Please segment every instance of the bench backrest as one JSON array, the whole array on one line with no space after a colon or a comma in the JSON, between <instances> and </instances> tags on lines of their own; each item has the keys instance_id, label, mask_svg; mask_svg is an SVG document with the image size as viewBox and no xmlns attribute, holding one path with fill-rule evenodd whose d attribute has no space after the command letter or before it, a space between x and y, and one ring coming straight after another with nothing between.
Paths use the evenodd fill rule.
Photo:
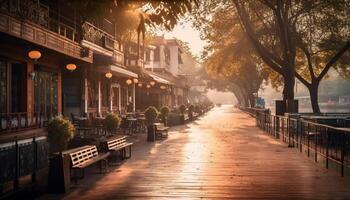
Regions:
<instances>
[{"instance_id":1,"label":"bench backrest","mask_svg":"<svg viewBox=\"0 0 350 200\"><path fill-rule=\"evenodd\" d=\"M72 165L73 167L88 161L97 156L98 154L97 148L96 146L88 145L81 148L78 148L77 151L70 152L69 154L71 158Z\"/></svg>"},{"instance_id":2,"label":"bench backrest","mask_svg":"<svg viewBox=\"0 0 350 200\"><path fill-rule=\"evenodd\" d=\"M107 146L108 150L111 150L117 148L119 146L123 145L127 143L126 136L122 136L124 137L121 137L113 139L107 141Z\"/></svg>"}]
</instances>

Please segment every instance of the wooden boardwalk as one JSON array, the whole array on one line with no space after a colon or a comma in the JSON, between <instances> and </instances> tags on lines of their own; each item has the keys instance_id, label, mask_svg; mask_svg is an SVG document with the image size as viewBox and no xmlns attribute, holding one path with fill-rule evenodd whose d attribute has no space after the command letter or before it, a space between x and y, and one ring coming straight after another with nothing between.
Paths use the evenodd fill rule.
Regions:
<instances>
[{"instance_id":1,"label":"wooden boardwalk","mask_svg":"<svg viewBox=\"0 0 350 200\"><path fill-rule=\"evenodd\" d=\"M168 140L152 143L146 143L145 138L139 136L133 151L133 157L118 167L111 167L109 172L105 174L90 173L66 196L44 195L41 199L63 199L67 200L88 199L204 199L326 199L350 199L350 178L342 178L335 171L327 170L313 162L293 148L289 148L259 130L255 125L254 119L243 113L231 107L220 107L211 111L205 116L193 123L182 127L177 127L171 131Z\"/></svg>"}]
</instances>

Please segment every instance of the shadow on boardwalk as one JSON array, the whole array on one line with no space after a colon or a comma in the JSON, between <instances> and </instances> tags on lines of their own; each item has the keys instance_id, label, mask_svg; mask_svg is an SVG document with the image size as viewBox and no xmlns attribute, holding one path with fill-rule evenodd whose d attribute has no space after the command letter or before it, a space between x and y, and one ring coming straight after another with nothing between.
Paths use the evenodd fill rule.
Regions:
<instances>
[{"instance_id":1,"label":"shadow on boardwalk","mask_svg":"<svg viewBox=\"0 0 350 200\"><path fill-rule=\"evenodd\" d=\"M261 132L255 125L255 121L247 115L231 107L224 107L216 108L200 119L193 123L172 128L168 139L154 143L147 143L144 135L137 137L132 158L118 167L111 167L109 172L105 174L93 174L94 168L90 169L90 173L74 187L70 193L62 196L52 195L45 195L41 199L127 199L198 199L202 198L255 199L350 199L350 178L342 178L335 172L327 170L310 161L302 155L280 143L276 140Z\"/></svg>"}]
</instances>

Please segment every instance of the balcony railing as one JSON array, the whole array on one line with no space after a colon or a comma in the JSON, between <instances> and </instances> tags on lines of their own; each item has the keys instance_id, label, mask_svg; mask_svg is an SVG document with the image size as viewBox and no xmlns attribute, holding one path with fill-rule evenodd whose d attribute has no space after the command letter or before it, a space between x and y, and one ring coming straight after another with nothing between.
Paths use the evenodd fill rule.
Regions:
<instances>
[{"instance_id":1,"label":"balcony railing","mask_svg":"<svg viewBox=\"0 0 350 200\"><path fill-rule=\"evenodd\" d=\"M0 3L0 11L7 13L12 16L30 21L47 29L67 38L73 41L78 42L80 41L79 35L75 27L71 26L67 24L76 24L76 22L72 19L65 18L64 16L60 15L52 10L50 10L49 6L43 4L38 0L2 0ZM58 18L54 18L49 16L58 16Z\"/></svg>"},{"instance_id":2,"label":"balcony railing","mask_svg":"<svg viewBox=\"0 0 350 200\"><path fill-rule=\"evenodd\" d=\"M88 22L84 22L83 26L82 24L83 35L83 39L93 43L99 46L109 50L113 50L114 48L114 36L103 30Z\"/></svg>"},{"instance_id":3,"label":"balcony railing","mask_svg":"<svg viewBox=\"0 0 350 200\"><path fill-rule=\"evenodd\" d=\"M20 112L18 113L0 113L0 133L14 132L38 128L42 127L43 123L42 117L41 117L39 113L34 113Z\"/></svg>"}]
</instances>

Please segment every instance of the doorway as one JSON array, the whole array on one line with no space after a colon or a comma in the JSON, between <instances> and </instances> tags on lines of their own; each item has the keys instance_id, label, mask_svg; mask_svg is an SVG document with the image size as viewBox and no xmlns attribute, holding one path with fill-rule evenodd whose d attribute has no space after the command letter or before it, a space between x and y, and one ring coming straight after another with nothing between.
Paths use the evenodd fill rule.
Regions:
<instances>
[{"instance_id":1,"label":"doorway","mask_svg":"<svg viewBox=\"0 0 350 200\"><path fill-rule=\"evenodd\" d=\"M43 71L36 70L36 75L34 83L34 92L35 100L34 104L35 112L37 112L41 114L44 118L45 119L49 119L57 115L58 114L57 105L58 104L57 99L58 94L57 93L58 81L58 77L57 72L53 72Z\"/></svg>"}]
</instances>

